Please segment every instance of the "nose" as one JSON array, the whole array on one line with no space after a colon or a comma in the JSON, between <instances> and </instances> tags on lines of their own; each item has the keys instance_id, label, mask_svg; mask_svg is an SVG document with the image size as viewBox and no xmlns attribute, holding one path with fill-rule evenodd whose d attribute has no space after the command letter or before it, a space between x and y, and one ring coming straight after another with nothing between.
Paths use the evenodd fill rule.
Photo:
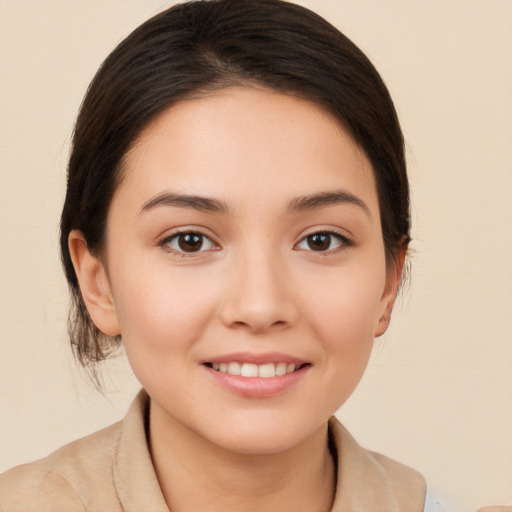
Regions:
<instances>
[{"instance_id":1,"label":"nose","mask_svg":"<svg viewBox=\"0 0 512 512\"><path fill-rule=\"evenodd\" d=\"M231 270L227 285L227 290L219 313L224 324L231 328L245 329L255 334L260 334L272 330L286 329L298 321L299 315L294 289L294 284L279 257L274 254L253 253L244 257L240 257Z\"/></svg>"}]
</instances>

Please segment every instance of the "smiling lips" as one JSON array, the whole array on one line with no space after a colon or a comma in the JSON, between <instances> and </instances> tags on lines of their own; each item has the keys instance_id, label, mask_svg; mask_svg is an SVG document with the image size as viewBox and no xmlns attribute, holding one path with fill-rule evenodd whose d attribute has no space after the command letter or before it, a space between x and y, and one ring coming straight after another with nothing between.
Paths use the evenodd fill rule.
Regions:
<instances>
[{"instance_id":1,"label":"smiling lips","mask_svg":"<svg viewBox=\"0 0 512 512\"><path fill-rule=\"evenodd\" d=\"M263 378L270 378L283 376L294 372L302 366L294 363L290 363L282 362L261 364L261 365L250 363L241 363L234 361L228 363L224 362L220 363L207 363L208 366L219 372L226 374L250 378L258 377Z\"/></svg>"},{"instance_id":2,"label":"smiling lips","mask_svg":"<svg viewBox=\"0 0 512 512\"><path fill-rule=\"evenodd\" d=\"M213 380L225 388L243 397L256 398L268 398L279 394L293 387L304 378L311 368L312 364L296 357L280 353L257 354L244 352L216 357L215 359L204 361L202 365L206 368Z\"/></svg>"}]
</instances>

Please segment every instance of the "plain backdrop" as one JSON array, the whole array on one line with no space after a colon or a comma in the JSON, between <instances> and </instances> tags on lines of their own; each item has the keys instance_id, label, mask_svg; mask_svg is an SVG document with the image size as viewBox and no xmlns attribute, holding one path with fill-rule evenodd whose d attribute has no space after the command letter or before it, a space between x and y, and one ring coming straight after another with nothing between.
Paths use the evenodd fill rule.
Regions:
<instances>
[{"instance_id":1,"label":"plain backdrop","mask_svg":"<svg viewBox=\"0 0 512 512\"><path fill-rule=\"evenodd\" d=\"M319 12L356 42L369 55L391 90L406 138L412 188L414 231L411 282L396 309L391 330L378 342L363 382L337 414L361 444L420 469L433 489L464 509L473 510L485 504L512 502L512 1L506 0L312 0L299 2ZM123 37L147 18L173 3L157 0L0 0L0 471L45 455L59 446L120 419L139 386L123 356L109 363L105 397L95 391L72 360L66 337L67 292L57 252L58 221L65 188L65 168L73 122L87 85L103 59Z\"/></svg>"}]
</instances>

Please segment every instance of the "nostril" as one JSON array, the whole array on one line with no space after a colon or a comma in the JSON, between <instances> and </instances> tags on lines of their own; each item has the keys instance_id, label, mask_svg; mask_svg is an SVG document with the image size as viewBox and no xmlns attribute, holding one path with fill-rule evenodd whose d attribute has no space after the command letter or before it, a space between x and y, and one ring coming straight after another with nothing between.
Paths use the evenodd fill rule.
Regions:
<instances>
[{"instance_id":1,"label":"nostril","mask_svg":"<svg viewBox=\"0 0 512 512\"><path fill-rule=\"evenodd\" d=\"M273 297L261 294L255 294L254 290L247 295L243 294L242 290L238 290L237 294L231 295L223 302L219 311L220 318L226 326L237 329L246 329L260 333L269 329L276 330L284 329L294 324L298 318L298 312L294 303L290 298L282 297Z\"/></svg>"}]
</instances>

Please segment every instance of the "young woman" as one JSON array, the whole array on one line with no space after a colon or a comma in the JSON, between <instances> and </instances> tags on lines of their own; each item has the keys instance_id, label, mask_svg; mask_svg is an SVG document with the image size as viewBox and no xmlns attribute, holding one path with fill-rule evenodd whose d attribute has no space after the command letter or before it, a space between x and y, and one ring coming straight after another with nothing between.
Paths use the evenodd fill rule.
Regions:
<instances>
[{"instance_id":1,"label":"young woman","mask_svg":"<svg viewBox=\"0 0 512 512\"><path fill-rule=\"evenodd\" d=\"M122 342L134 372L143 388L122 422L62 448L45 459L12 469L0 477L0 511L253 511L430 511L438 509L420 474L394 461L361 448L333 415L355 389L366 367L374 338L386 332L402 274L410 233L408 188L402 134L389 93L371 63L347 38L317 15L295 4L274 0L225 0L182 3L149 20L123 41L105 61L88 90L75 127L61 227L61 252L74 303L69 320L71 343L80 362L91 369Z\"/></svg>"}]
</instances>

